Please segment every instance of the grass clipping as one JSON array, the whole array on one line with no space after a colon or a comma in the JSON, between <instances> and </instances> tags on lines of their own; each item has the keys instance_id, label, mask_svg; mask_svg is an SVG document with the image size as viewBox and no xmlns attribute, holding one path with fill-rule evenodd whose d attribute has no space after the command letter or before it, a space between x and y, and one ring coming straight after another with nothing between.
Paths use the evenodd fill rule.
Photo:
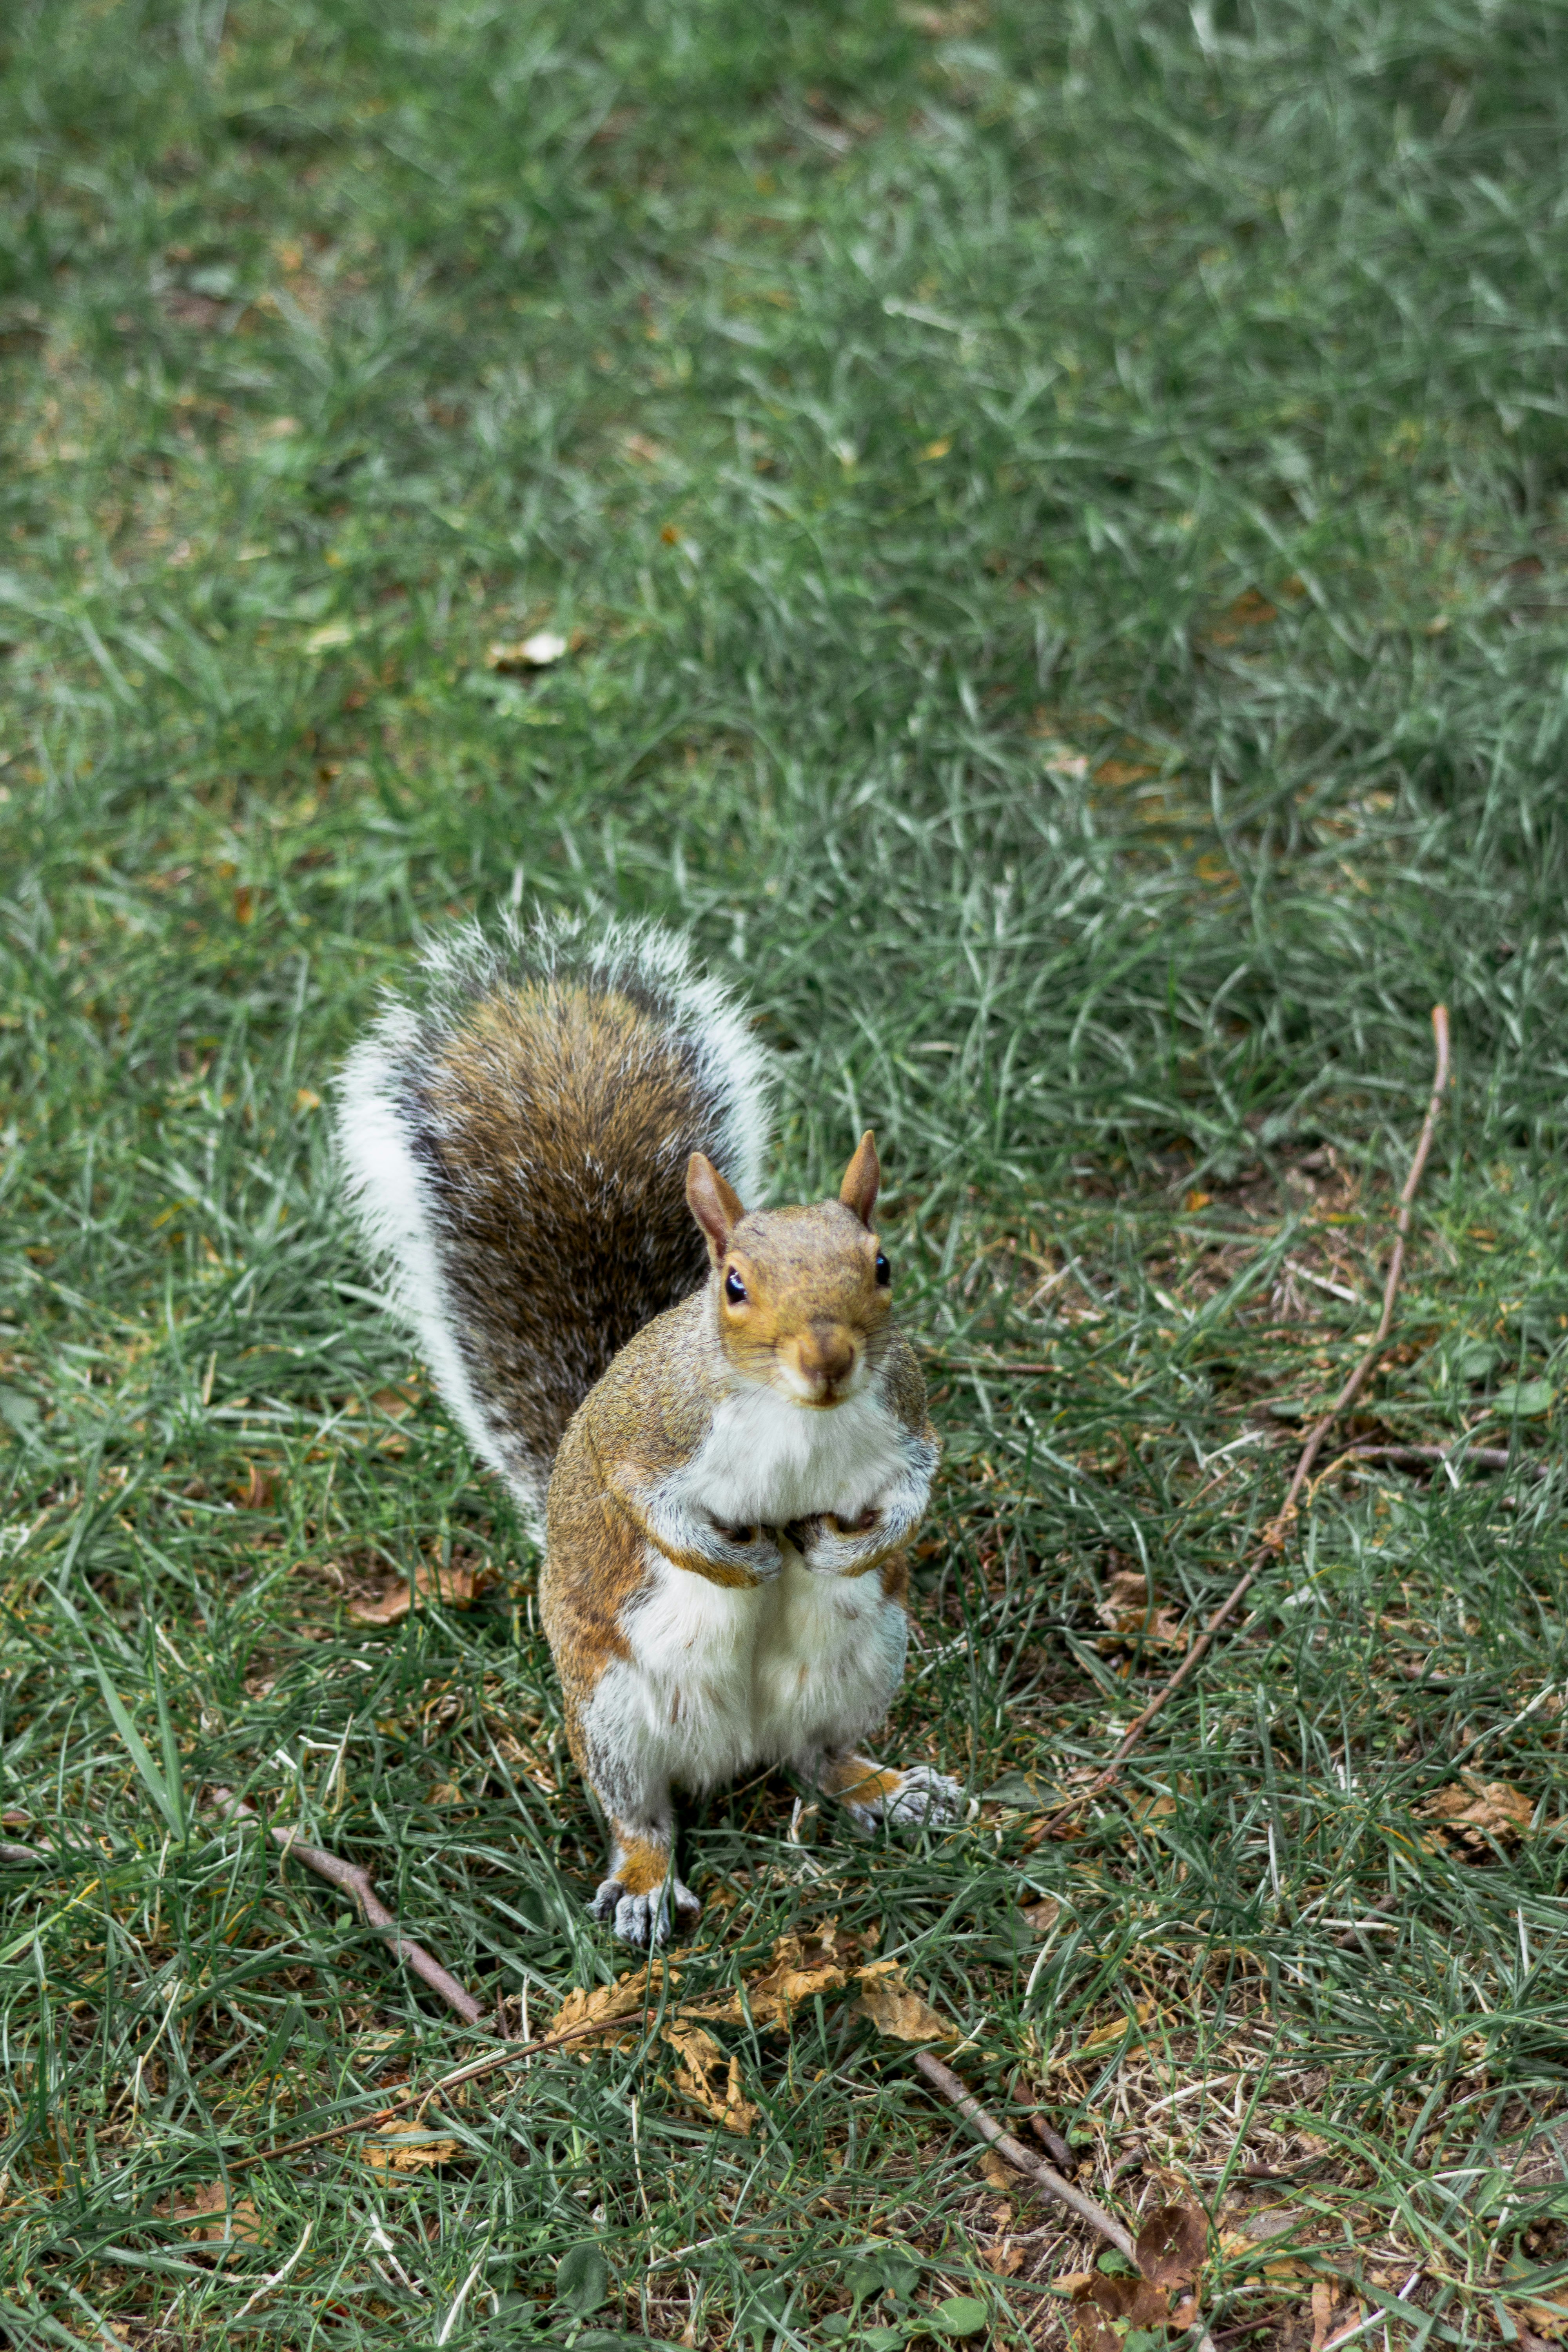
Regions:
<instances>
[{"instance_id":1,"label":"grass clipping","mask_svg":"<svg viewBox=\"0 0 1568 2352\"><path fill-rule=\"evenodd\" d=\"M856 2011L884 2035L911 2043L955 2040L956 2032L905 1979L899 1961L867 1959L862 1940L828 1922L809 1937L791 1932L776 1938L769 1962L729 1991L679 2001L658 2021L656 2034L678 2058L674 2087L688 2104L739 2137L751 2134L760 2111L744 2095L739 2058L723 2051L709 2028L723 2022L786 2032L798 2005L858 1986ZM570 1990L551 2024L551 2035L574 2032L592 2042L595 2026L616 2049L635 2047L650 1990L647 1970L631 1970L607 1985ZM684 1963L678 1958L665 1958L666 1981L672 1989Z\"/></svg>"}]
</instances>

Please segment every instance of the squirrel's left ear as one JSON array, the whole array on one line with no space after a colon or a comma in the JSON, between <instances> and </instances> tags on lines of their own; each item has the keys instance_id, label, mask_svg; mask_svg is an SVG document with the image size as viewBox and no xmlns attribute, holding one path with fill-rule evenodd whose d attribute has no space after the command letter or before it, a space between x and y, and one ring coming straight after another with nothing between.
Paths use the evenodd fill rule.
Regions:
<instances>
[{"instance_id":1,"label":"squirrel's left ear","mask_svg":"<svg viewBox=\"0 0 1568 2352\"><path fill-rule=\"evenodd\" d=\"M686 1195L691 1213L706 1236L711 1264L716 1267L721 1264L732 1229L744 1215L743 1205L732 1188L710 1160L701 1153L690 1154L686 1181Z\"/></svg>"},{"instance_id":2,"label":"squirrel's left ear","mask_svg":"<svg viewBox=\"0 0 1568 2352\"><path fill-rule=\"evenodd\" d=\"M844 1176L839 1196L841 1202L850 1208L864 1224L869 1227L879 1185L880 1173L873 1131L866 1130Z\"/></svg>"}]
</instances>

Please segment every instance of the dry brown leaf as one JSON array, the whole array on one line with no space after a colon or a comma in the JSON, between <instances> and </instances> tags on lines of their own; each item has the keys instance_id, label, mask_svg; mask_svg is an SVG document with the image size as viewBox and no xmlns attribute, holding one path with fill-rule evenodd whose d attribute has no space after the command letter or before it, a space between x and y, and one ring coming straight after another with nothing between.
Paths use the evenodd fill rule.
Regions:
<instances>
[{"instance_id":1,"label":"dry brown leaf","mask_svg":"<svg viewBox=\"0 0 1568 2352\"><path fill-rule=\"evenodd\" d=\"M1186 2288L1197 2276L1206 2253L1207 2230L1205 2215L1194 2206L1184 2202L1162 2207L1145 2218L1138 2231L1134 2250L1140 2270L1147 2281L1161 2288Z\"/></svg>"},{"instance_id":2,"label":"dry brown leaf","mask_svg":"<svg viewBox=\"0 0 1568 2352\"><path fill-rule=\"evenodd\" d=\"M247 1477L244 1486L234 1489L235 1498L241 1509L260 1510L269 1507L272 1498L272 1484L267 1473L256 1464L247 1462Z\"/></svg>"},{"instance_id":3,"label":"dry brown leaf","mask_svg":"<svg viewBox=\"0 0 1568 2352\"><path fill-rule=\"evenodd\" d=\"M1233 2261L1239 2257L1248 2258L1248 2268L1270 2281L1287 2280L1306 2274L1306 2264L1289 2256L1258 2261L1268 2239L1246 2228L1239 2230L1225 2226L1217 2233L1218 2250L1224 2258Z\"/></svg>"},{"instance_id":4,"label":"dry brown leaf","mask_svg":"<svg viewBox=\"0 0 1568 2352\"><path fill-rule=\"evenodd\" d=\"M627 454L646 463L658 464L663 459L665 453L663 446L639 432L634 432L625 436L622 445Z\"/></svg>"},{"instance_id":5,"label":"dry brown leaf","mask_svg":"<svg viewBox=\"0 0 1568 2352\"><path fill-rule=\"evenodd\" d=\"M1096 1612L1101 1622L1112 1629L1110 1636L1097 1645L1102 1652L1122 1643L1140 1643L1144 1647L1164 1647L1185 1650L1192 1637L1171 1608L1160 1604L1142 1570L1118 1570L1110 1576Z\"/></svg>"},{"instance_id":6,"label":"dry brown leaf","mask_svg":"<svg viewBox=\"0 0 1568 2352\"><path fill-rule=\"evenodd\" d=\"M456 1781L447 1780L436 1784L430 1790L427 1801L434 1807L448 1807L462 1804L465 1801L459 1786Z\"/></svg>"},{"instance_id":7,"label":"dry brown leaf","mask_svg":"<svg viewBox=\"0 0 1568 2352\"><path fill-rule=\"evenodd\" d=\"M1471 1851L1483 1852L1491 1838L1506 1843L1530 1832L1536 1809L1523 1792L1505 1782L1483 1780L1476 1771L1462 1771L1459 1781L1438 1791L1417 1810L1419 1817L1440 1823Z\"/></svg>"},{"instance_id":8,"label":"dry brown leaf","mask_svg":"<svg viewBox=\"0 0 1568 2352\"><path fill-rule=\"evenodd\" d=\"M808 1937L788 1934L776 1939L769 1966L746 1979L744 2003L738 1990L683 2004L680 2014L713 2022L754 2023L759 2029L788 2029L795 2007L817 1996L842 1990L852 1979L863 1984L898 1971L898 1962L861 1960L862 1940L828 1921Z\"/></svg>"},{"instance_id":9,"label":"dry brown leaf","mask_svg":"<svg viewBox=\"0 0 1568 2352\"><path fill-rule=\"evenodd\" d=\"M259 2217L254 2201L248 2198L237 2199L230 2219L226 2189L221 2179L215 2179L186 2193L186 2201L177 2204L166 2200L154 2206L155 2212L179 2225L186 2225L186 2234L194 2239L213 2242L228 2238L253 2242L260 2239Z\"/></svg>"},{"instance_id":10,"label":"dry brown leaf","mask_svg":"<svg viewBox=\"0 0 1568 2352\"><path fill-rule=\"evenodd\" d=\"M1130 2033L1135 2027L1142 2027L1158 2014L1157 2003L1151 2000L1136 2001L1133 2019L1129 2019L1125 2014L1095 2030L1079 2046L1075 2055L1092 2053L1103 2050ZM1053 2064L1068 2062L1053 2060Z\"/></svg>"},{"instance_id":11,"label":"dry brown leaf","mask_svg":"<svg viewBox=\"0 0 1568 2352\"><path fill-rule=\"evenodd\" d=\"M405 1580L388 1586L375 1598L352 1602L348 1612L353 1621L373 1626L395 1623L409 1613L416 1600L435 1596L447 1607L464 1612L499 1580L492 1565L482 1562L477 1569L458 1563L443 1568L422 1562L416 1569L413 1589Z\"/></svg>"},{"instance_id":12,"label":"dry brown leaf","mask_svg":"<svg viewBox=\"0 0 1568 2352\"><path fill-rule=\"evenodd\" d=\"M648 1993L643 1973L627 1971L616 1984L570 1990L547 2031L552 2035L591 2025L608 2031L619 2027L628 2017L640 2014ZM580 2038L584 2045L594 2038L585 2032Z\"/></svg>"},{"instance_id":13,"label":"dry brown leaf","mask_svg":"<svg viewBox=\"0 0 1568 2352\"><path fill-rule=\"evenodd\" d=\"M1121 2352L1130 2329L1150 2329L1163 2326L1170 2316L1169 2298L1163 2290L1141 2278L1113 2276L1093 2272L1073 2294L1074 2328L1079 2352Z\"/></svg>"},{"instance_id":14,"label":"dry brown leaf","mask_svg":"<svg viewBox=\"0 0 1568 2352\"><path fill-rule=\"evenodd\" d=\"M1022 1907L1021 1916L1026 1923L1036 1935L1044 1937L1055 1924L1061 1912L1061 1904L1054 1897L1047 1897Z\"/></svg>"},{"instance_id":15,"label":"dry brown leaf","mask_svg":"<svg viewBox=\"0 0 1568 2352\"><path fill-rule=\"evenodd\" d=\"M979 2161L980 2171L989 2185L1005 2196L1012 2196L1020 2187L1020 2178L994 2147L986 2147L982 2152Z\"/></svg>"},{"instance_id":16,"label":"dry brown leaf","mask_svg":"<svg viewBox=\"0 0 1568 2352\"><path fill-rule=\"evenodd\" d=\"M413 2123L390 2123L364 2139L363 2153L368 2164L381 2171L406 2172L451 2161L459 2152L459 2142L455 2138L440 2137Z\"/></svg>"},{"instance_id":17,"label":"dry brown leaf","mask_svg":"<svg viewBox=\"0 0 1568 2352\"><path fill-rule=\"evenodd\" d=\"M983 2252L983 2260L994 2273L1005 2277L1016 2275L1023 2268L1024 2250L1016 2244L996 2243Z\"/></svg>"},{"instance_id":18,"label":"dry brown leaf","mask_svg":"<svg viewBox=\"0 0 1568 2352\"><path fill-rule=\"evenodd\" d=\"M663 2026L662 2038L682 2062L676 2074L676 2088L693 2105L737 2136L749 2136L755 2124L760 2110L743 2096L739 2058L723 2053L714 2038L701 2027L676 2019Z\"/></svg>"},{"instance_id":19,"label":"dry brown leaf","mask_svg":"<svg viewBox=\"0 0 1568 2352\"><path fill-rule=\"evenodd\" d=\"M1521 2317L1532 2331L1549 2343L1562 2343L1568 2339L1568 2302L1562 2303L1530 2300L1510 2307L1517 2315Z\"/></svg>"},{"instance_id":20,"label":"dry brown leaf","mask_svg":"<svg viewBox=\"0 0 1568 2352\"><path fill-rule=\"evenodd\" d=\"M957 2029L933 2011L920 1993L896 1980L896 1973L865 1983L854 2013L867 2018L881 2033L904 2042L946 2041L956 2038Z\"/></svg>"}]
</instances>

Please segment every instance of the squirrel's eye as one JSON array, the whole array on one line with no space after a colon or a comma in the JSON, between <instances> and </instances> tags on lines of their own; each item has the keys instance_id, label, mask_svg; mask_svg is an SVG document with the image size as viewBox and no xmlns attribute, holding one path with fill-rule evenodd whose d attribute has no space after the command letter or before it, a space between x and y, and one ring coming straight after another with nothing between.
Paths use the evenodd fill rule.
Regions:
<instances>
[{"instance_id":1,"label":"squirrel's eye","mask_svg":"<svg viewBox=\"0 0 1568 2352\"><path fill-rule=\"evenodd\" d=\"M734 1306L744 1302L748 1295L743 1282L736 1271L731 1268L726 1275L724 1282L725 1297Z\"/></svg>"},{"instance_id":2,"label":"squirrel's eye","mask_svg":"<svg viewBox=\"0 0 1568 2352\"><path fill-rule=\"evenodd\" d=\"M875 1262L875 1278L879 1286L886 1286L890 1284L891 1271L889 1260L885 1253L879 1249Z\"/></svg>"}]
</instances>

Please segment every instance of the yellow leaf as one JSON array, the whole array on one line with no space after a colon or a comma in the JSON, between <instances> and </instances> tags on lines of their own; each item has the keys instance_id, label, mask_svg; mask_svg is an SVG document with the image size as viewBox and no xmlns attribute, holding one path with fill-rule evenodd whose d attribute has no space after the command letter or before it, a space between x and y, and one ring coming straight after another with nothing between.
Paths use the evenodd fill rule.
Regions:
<instances>
[{"instance_id":1,"label":"yellow leaf","mask_svg":"<svg viewBox=\"0 0 1568 2352\"><path fill-rule=\"evenodd\" d=\"M937 439L925 446L919 453L919 462L926 462L939 460L950 453L952 446L952 436L947 436Z\"/></svg>"},{"instance_id":2,"label":"yellow leaf","mask_svg":"<svg viewBox=\"0 0 1568 2352\"><path fill-rule=\"evenodd\" d=\"M296 1090L293 1108L298 1115L307 1113L321 1107L321 1097L312 1088L302 1087Z\"/></svg>"},{"instance_id":3,"label":"yellow leaf","mask_svg":"<svg viewBox=\"0 0 1568 2352\"><path fill-rule=\"evenodd\" d=\"M884 2035L905 2042L943 2041L956 2038L957 2029L931 2009L920 1993L892 1979L866 1983L855 2012L865 2017Z\"/></svg>"},{"instance_id":4,"label":"yellow leaf","mask_svg":"<svg viewBox=\"0 0 1568 2352\"><path fill-rule=\"evenodd\" d=\"M410 2123L391 2123L365 2139L363 2154L373 2168L384 2171L405 2172L446 2163L459 2154L459 2143L454 2138L443 2137Z\"/></svg>"},{"instance_id":5,"label":"yellow leaf","mask_svg":"<svg viewBox=\"0 0 1568 2352\"><path fill-rule=\"evenodd\" d=\"M684 2063L677 2071L676 2084L683 2096L734 2135L749 2136L757 2119L759 2109L743 2096L739 2059L732 2054L727 2058L713 2037L703 2029L676 2018L664 2025L661 2037Z\"/></svg>"}]
</instances>

